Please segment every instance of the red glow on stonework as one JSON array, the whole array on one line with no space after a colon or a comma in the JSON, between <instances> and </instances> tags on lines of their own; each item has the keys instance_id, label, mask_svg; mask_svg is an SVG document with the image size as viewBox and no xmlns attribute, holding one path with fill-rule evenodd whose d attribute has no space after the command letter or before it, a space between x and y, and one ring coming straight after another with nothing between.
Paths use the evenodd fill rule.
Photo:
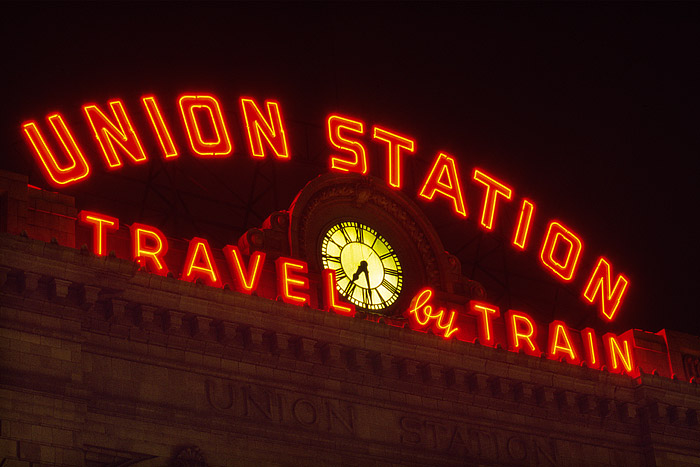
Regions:
<instances>
[{"instance_id":1,"label":"red glow on stonework","mask_svg":"<svg viewBox=\"0 0 700 467\"><path fill-rule=\"evenodd\" d=\"M512 189L488 175L479 169L475 169L473 175L474 180L485 186L486 190L484 196L482 212L480 223L486 230L492 230L493 228L496 211L496 207L499 196L504 198L509 201L512 196Z\"/></svg>"},{"instance_id":2,"label":"red glow on stonework","mask_svg":"<svg viewBox=\"0 0 700 467\"><path fill-rule=\"evenodd\" d=\"M387 166L388 182L390 186L400 189L402 185L401 156L403 152L402 149L414 154L416 145L414 140L397 134L388 130L375 126L373 134L374 139L387 143Z\"/></svg>"},{"instance_id":3,"label":"red glow on stonework","mask_svg":"<svg viewBox=\"0 0 700 467\"><path fill-rule=\"evenodd\" d=\"M22 126L25 135L34 150L34 154L47 180L58 187L72 184L88 176L90 171L88 163L60 114L57 113L46 117L62 147L64 153L68 160L64 163L58 161L44 138L35 122L26 122Z\"/></svg>"},{"instance_id":4,"label":"red glow on stonework","mask_svg":"<svg viewBox=\"0 0 700 467\"><path fill-rule=\"evenodd\" d=\"M210 247L206 239L195 237L190 240L181 278L183 281L194 281L201 278L207 285L215 287L222 287L222 281L219 273Z\"/></svg>"},{"instance_id":5,"label":"red glow on stonework","mask_svg":"<svg viewBox=\"0 0 700 467\"><path fill-rule=\"evenodd\" d=\"M599 354L598 343L595 332L592 328L584 328L581 332L581 337L583 344L587 367L596 369L599 368L601 364L598 356Z\"/></svg>"},{"instance_id":6,"label":"red glow on stonework","mask_svg":"<svg viewBox=\"0 0 700 467\"><path fill-rule=\"evenodd\" d=\"M493 332L493 319L500 317L500 312L498 307L485 303L472 300L469 303L469 313L477 316L477 328L479 343L486 346L494 346L495 342L495 338Z\"/></svg>"},{"instance_id":7,"label":"red glow on stonework","mask_svg":"<svg viewBox=\"0 0 700 467\"><path fill-rule=\"evenodd\" d=\"M522 202L519 216L517 226L512 243L515 246L521 250L525 250L529 237L530 227L535 208L534 204L527 199L523 199Z\"/></svg>"},{"instance_id":8,"label":"red glow on stonework","mask_svg":"<svg viewBox=\"0 0 700 467\"><path fill-rule=\"evenodd\" d=\"M331 145L340 150L352 155L352 159L346 159L336 155L331 155L330 164L331 169L335 171L360 173L364 175L368 173L368 166L366 150L362 143L347 136L348 133L360 136L364 134L364 123L360 121L337 115L330 115L327 120L327 136Z\"/></svg>"},{"instance_id":9,"label":"red glow on stonework","mask_svg":"<svg viewBox=\"0 0 700 467\"><path fill-rule=\"evenodd\" d=\"M304 275L308 272L308 266L306 262L289 258L280 257L276 260L277 280L277 286L278 294L285 303L293 304L299 306L310 303L310 298L309 294L302 292L308 290L309 286L308 278Z\"/></svg>"},{"instance_id":10,"label":"red glow on stonework","mask_svg":"<svg viewBox=\"0 0 700 467\"><path fill-rule=\"evenodd\" d=\"M265 158L265 147L270 147L278 159L289 159L290 157L285 130L278 103L270 100L265 101L267 113L267 119L262 113L252 98L241 98L240 101L247 131L249 147L253 157L261 158ZM265 139L267 145L263 146L263 138Z\"/></svg>"},{"instance_id":11,"label":"red glow on stonework","mask_svg":"<svg viewBox=\"0 0 700 467\"><path fill-rule=\"evenodd\" d=\"M430 302L433 292L431 288L425 288L418 293L412 300L408 313L419 326L427 326L432 322L439 330L444 331L443 338L448 339L460 329L454 325L456 315L456 311L450 311L450 316L446 324L443 320L447 313L446 309L442 308L435 310L433 306Z\"/></svg>"},{"instance_id":12,"label":"red glow on stonework","mask_svg":"<svg viewBox=\"0 0 700 467\"><path fill-rule=\"evenodd\" d=\"M467 212L456 165L454 158L441 152L436 159L427 178L424 182L420 191L419 196L431 201L437 192L453 201L454 211L463 217L467 217Z\"/></svg>"},{"instance_id":13,"label":"red glow on stonework","mask_svg":"<svg viewBox=\"0 0 700 467\"><path fill-rule=\"evenodd\" d=\"M109 169L116 169L122 167L123 163L119 156L118 152L125 154L134 163L143 163L148 160L139 139L129 119L122 102L118 98L108 102L115 120L110 120L95 104L89 104L82 107L84 111L92 129L96 140L101 148Z\"/></svg>"},{"instance_id":14,"label":"red glow on stonework","mask_svg":"<svg viewBox=\"0 0 700 467\"><path fill-rule=\"evenodd\" d=\"M256 251L250 255L247 268L244 265L242 255L238 247L227 245L223 250L224 255L228 263L231 274L235 281L234 287L239 291L249 295L257 289L261 275L266 254L260 251Z\"/></svg>"},{"instance_id":15,"label":"red glow on stonework","mask_svg":"<svg viewBox=\"0 0 700 467\"><path fill-rule=\"evenodd\" d=\"M546 236L542 246L540 257L543 265L544 265L558 276L565 281L570 281L573 277L583 245L578 236L556 221L550 222ZM562 255L559 247L562 246L562 242L566 244L566 254Z\"/></svg>"},{"instance_id":16,"label":"red glow on stonework","mask_svg":"<svg viewBox=\"0 0 700 467\"><path fill-rule=\"evenodd\" d=\"M142 224L135 223L130 226L132 253L132 259L150 271L162 276L166 276L168 272L167 266L163 258L167 253L168 249L168 243L166 238L160 230L154 227Z\"/></svg>"},{"instance_id":17,"label":"red glow on stonework","mask_svg":"<svg viewBox=\"0 0 700 467\"><path fill-rule=\"evenodd\" d=\"M608 321L612 321L626 292L629 281L624 275L619 274L613 288L611 285L611 266L605 258L600 257L596 267L593 272L589 280L583 295L586 300L592 304L599 298L601 312Z\"/></svg>"},{"instance_id":18,"label":"red glow on stonework","mask_svg":"<svg viewBox=\"0 0 700 467\"><path fill-rule=\"evenodd\" d=\"M163 118L162 113L155 97L151 95L142 97L142 102L147 113L154 132L157 137L165 159L173 159L178 157L178 152L167 124Z\"/></svg>"},{"instance_id":19,"label":"red glow on stonework","mask_svg":"<svg viewBox=\"0 0 700 467\"><path fill-rule=\"evenodd\" d=\"M627 338L619 337L612 333L608 333L603 336L603 341L608 358L609 370L613 373L626 373L633 377L639 376L639 372L634 360L634 356L632 350L632 345Z\"/></svg>"},{"instance_id":20,"label":"red glow on stonework","mask_svg":"<svg viewBox=\"0 0 700 467\"><path fill-rule=\"evenodd\" d=\"M528 315L520 311L509 310L506 314L506 325L509 350L517 352L522 348L525 353L536 356L541 355L535 341L537 334L536 326L534 320Z\"/></svg>"},{"instance_id":21,"label":"red glow on stonework","mask_svg":"<svg viewBox=\"0 0 700 467\"><path fill-rule=\"evenodd\" d=\"M107 231L115 231L119 229L119 221L117 218L94 212L82 210L79 214L78 218L80 222L91 227L93 231L93 253L100 256L104 256L106 253L106 235Z\"/></svg>"},{"instance_id":22,"label":"red glow on stonework","mask_svg":"<svg viewBox=\"0 0 700 467\"><path fill-rule=\"evenodd\" d=\"M204 157L225 157L232 153L233 147L219 102L213 95L184 95L179 98L179 104L183 120L190 144L191 149L198 155ZM209 139L202 131L202 119L206 120L212 131L213 135Z\"/></svg>"},{"instance_id":23,"label":"red glow on stonework","mask_svg":"<svg viewBox=\"0 0 700 467\"><path fill-rule=\"evenodd\" d=\"M549 334L548 357L552 359L559 359L560 355L572 364L577 364L581 362L572 341L569 329L563 321L552 321L549 326Z\"/></svg>"},{"instance_id":24,"label":"red glow on stonework","mask_svg":"<svg viewBox=\"0 0 700 467\"><path fill-rule=\"evenodd\" d=\"M354 317L356 309L354 304L350 303L341 302L337 290L337 284L334 270L330 269L325 269L322 274L324 311L332 311L338 314Z\"/></svg>"}]
</instances>

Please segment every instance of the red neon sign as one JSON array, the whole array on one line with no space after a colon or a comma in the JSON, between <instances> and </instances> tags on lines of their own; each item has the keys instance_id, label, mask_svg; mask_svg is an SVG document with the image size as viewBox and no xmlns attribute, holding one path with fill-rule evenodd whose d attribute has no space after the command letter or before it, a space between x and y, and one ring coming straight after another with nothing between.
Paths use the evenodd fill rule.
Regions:
<instances>
[{"instance_id":1,"label":"red neon sign","mask_svg":"<svg viewBox=\"0 0 700 467\"><path fill-rule=\"evenodd\" d=\"M206 239L195 237L190 240L186 259L181 278L186 281L194 281L201 278L207 285L218 287L222 286L221 277L219 273L210 247Z\"/></svg>"},{"instance_id":2,"label":"red neon sign","mask_svg":"<svg viewBox=\"0 0 700 467\"><path fill-rule=\"evenodd\" d=\"M603 341L606 351L606 355L608 356L609 370L614 373L625 373L633 377L635 377L639 375L631 348L632 346L627 338L619 337L612 333L608 333L603 336Z\"/></svg>"},{"instance_id":3,"label":"red neon sign","mask_svg":"<svg viewBox=\"0 0 700 467\"><path fill-rule=\"evenodd\" d=\"M564 322L560 321L552 321L549 326L549 334L548 357L554 359L565 358L569 363L576 364L580 363L580 359L573 344L570 331Z\"/></svg>"},{"instance_id":4,"label":"red neon sign","mask_svg":"<svg viewBox=\"0 0 700 467\"><path fill-rule=\"evenodd\" d=\"M488 346L507 343L509 350L540 357L540 348L546 347L546 358L572 364L579 364L584 358L587 368L601 368L604 362L609 371L635 377L640 373L636 362L634 336L627 333L620 336L609 333L602 337L604 353L599 352L600 344L593 329L587 328L578 332L569 328L563 321L556 320L549 323L546 341L540 338L538 331L543 329L529 314L509 309L503 318L497 306L481 301L470 301L466 306L435 302L436 292L430 288L423 288L413 298L405 313L413 330L438 334L444 339L456 339ZM166 275L168 270L165 259L168 251L168 241L161 231L151 226L135 223L130 226L132 259L152 273ZM298 259L279 257L275 262L278 299L297 306L310 306L312 297L307 263ZM214 253L206 239L195 237L189 243L187 254L182 265L182 280L191 281L199 279L209 286L220 287L223 281ZM249 294L257 290L265 262L265 253L258 251L252 253L246 264L238 247L227 245L222 252L237 291ZM93 252L99 256L105 253L109 235L118 229L119 219L100 213L81 210L79 217L80 223L93 232ZM342 300L339 295L334 270L323 270L318 285L322 300L318 307L345 316L355 316L355 306Z\"/></svg>"},{"instance_id":5,"label":"red neon sign","mask_svg":"<svg viewBox=\"0 0 700 467\"><path fill-rule=\"evenodd\" d=\"M477 319L478 335L479 342L483 345L488 346L495 346L495 337L493 329L493 319L500 317L500 312L498 307L490 305L486 303L475 301L469 301L469 309L470 313L476 315Z\"/></svg>"},{"instance_id":6,"label":"red neon sign","mask_svg":"<svg viewBox=\"0 0 700 467\"><path fill-rule=\"evenodd\" d=\"M96 139L100 146L106 162L110 169L120 168L123 164L117 152L121 152L129 157L133 163L144 163L147 159L145 152L127 114L123 104L118 98L108 102L115 120L111 120L94 104L82 106Z\"/></svg>"},{"instance_id":7,"label":"red neon sign","mask_svg":"<svg viewBox=\"0 0 700 467\"><path fill-rule=\"evenodd\" d=\"M348 135L359 136L364 133L364 126L363 122L344 117L337 115L330 115L327 120L328 140L335 148L352 155L352 159L347 159L331 154L330 163L331 170L345 172L355 172L363 174L368 174L368 165L366 151L362 143L356 140L351 139Z\"/></svg>"},{"instance_id":8,"label":"red neon sign","mask_svg":"<svg viewBox=\"0 0 700 467\"><path fill-rule=\"evenodd\" d=\"M403 150L414 154L416 145L415 141L404 136L399 135L388 130L375 126L373 136L374 139L387 143L387 165L388 181L389 185L395 188L401 188L402 184L401 157Z\"/></svg>"},{"instance_id":9,"label":"red neon sign","mask_svg":"<svg viewBox=\"0 0 700 467\"><path fill-rule=\"evenodd\" d=\"M436 159L427 178L425 180L419 193L419 196L431 201L437 192L453 201L454 211L463 217L467 217L467 212L462 192L462 188L454 158L441 152Z\"/></svg>"},{"instance_id":10,"label":"red neon sign","mask_svg":"<svg viewBox=\"0 0 700 467\"><path fill-rule=\"evenodd\" d=\"M214 96L206 95L182 95L179 100L181 113L190 144L191 149L198 155L204 157L226 157L232 152L233 148L219 102ZM210 135L205 134L203 125L207 125L211 130Z\"/></svg>"},{"instance_id":11,"label":"red neon sign","mask_svg":"<svg viewBox=\"0 0 700 467\"><path fill-rule=\"evenodd\" d=\"M310 304L310 295L304 292L309 288L309 283L308 279L305 275L308 271L308 267L306 262L289 258L281 257L276 260L277 276L277 288L280 298L286 303L297 305Z\"/></svg>"},{"instance_id":12,"label":"red neon sign","mask_svg":"<svg viewBox=\"0 0 700 467\"><path fill-rule=\"evenodd\" d=\"M226 258L235 281L235 286L237 290L249 295L257 289L260 279L265 258L265 253L260 251L256 251L252 253L249 259L247 269L244 265L242 255L238 247L228 245L222 250Z\"/></svg>"},{"instance_id":13,"label":"red neon sign","mask_svg":"<svg viewBox=\"0 0 700 467\"><path fill-rule=\"evenodd\" d=\"M104 215L97 213L84 210L80 212L78 217L81 223L91 226L93 231L93 253L100 256L104 256L107 250L106 243L107 231L115 231L119 229L119 220L113 217Z\"/></svg>"},{"instance_id":14,"label":"red neon sign","mask_svg":"<svg viewBox=\"0 0 700 467\"><path fill-rule=\"evenodd\" d=\"M530 227L534 213L535 207L533 203L527 199L523 199L518 219L517 225L512 242L514 246L521 250L525 250L529 237Z\"/></svg>"},{"instance_id":15,"label":"red neon sign","mask_svg":"<svg viewBox=\"0 0 700 467\"><path fill-rule=\"evenodd\" d=\"M265 147L262 142L264 137L267 146L274 152L277 158L284 159L289 159L290 157L286 135L278 103L274 101L265 101L268 116L265 118L255 102L249 98L240 98L241 106L247 131L249 147L253 157L261 158L265 157Z\"/></svg>"},{"instance_id":16,"label":"red neon sign","mask_svg":"<svg viewBox=\"0 0 700 467\"><path fill-rule=\"evenodd\" d=\"M150 271L162 276L166 276L168 272L168 268L163 258L168 250L168 243L166 238L160 230L154 227L142 224L135 223L130 226L132 250L132 259Z\"/></svg>"},{"instance_id":17,"label":"red neon sign","mask_svg":"<svg viewBox=\"0 0 700 467\"><path fill-rule=\"evenodd\" d=\"M579 258L582 248L582 242L576 235L557 221L552 221L549 225L547 233L540 253L540 257L543 264L558 276L565 281L570 281L573 277ZM566 252L562 255L561 251L562 247Z\"/></svg>"},{"instance_id":18,"label":"red neon sign","mask_svg":"<svg viewBox=\"0 0 700 467\"><path fill-rule=\"evenodd\" d=\"M147 112L151 124L159 142L165 158L170 159L178 157L178 152L173 140L171 133L163 117L159 106L156 100L155 96L142 96L142 102Z\"/></svg>"},{"instance_id":19,"label":"red neon sign","mask_svg":"<svg viewBox=\"0 0 700 467\"><path fill-rule=\"evenodd\" d=\"M455 324L456 311L452 310L448 311L444 308L436 309L430 301L434 292L429 288L425 288L416 295L411 303L408 314L419 327L423 327L431 325L435 327L439 333L443 333L443 338L448 339L460 329Z\"/></svg>"},{"instance_id":20,"label":"red neon sign","mask_svg":"<svg viewBox=\"0 0 700 467\"><path fill-rule=\"evenodd\" d=\"M337 284L335 274L335 270L329 269L325 269L322 273L324 311L332 311L338 314L354 317L356 309L354 304L345 302L341 302L337 289Z\"/></svg>"},{"instance_id":21,"label":"red neon sign","mask_svg":"<svg viewBox=\"0 0 700 467\"><path fill-rule=\"evenodd\" d=\"M600 353L598 347L595 331L591 328L584 328L581 332L581 338L582 340L586 358L586 363L589 368L600 368L601 365L599 357Z\"/></svg>"},{"instance_id":22,"label":"red neon sign","mask_svg":"<svg viewBox=\"0 0 700 467\"><path fill-rule=\"evenodd\" d=\"M22 127L26 137L33 149L33 154L40 163L41 168L47 180L55 186L69 185L87 177L91 171L88 163L60 114L54 114L46 117L70 162L61 164L49 147L35 122L24 123Z\"/></svg>"},{"instance_id":23,"label":"red neon sign","mask_svg":"<svg viewBox=\"0 0 700 467\"><path fill-rule=\"evenodd\" d=\"M91 173L91 165L61 115L54 112L46 118L62 151L58 154L51 150L35 121L27 121L20 126L33 155L49 183L54 186L68 186L87 179ZM190 155L197 157L225 158L233 152L233 144L220 99L213 95L186 93L177 98L178 114L189 144ZM82 106L99 151L110 169L118 170L123 167L124 156L133 164L147 163L147 155L123 101L113 98L109 103L109 112L104 112L93 103ZM250 97L240 97L241 120L251 156L257 159L274 152L275 159L291 160L288 135L280 103L272 99L265 100L262 108ZM364 143L365 123L359 119L331 113L326 120L327 139L331 149L329 163L331 171L369 174L369 157ZM581 238L556 220L546 220L546 235L541 239L539 257L548 272L566 282L573 282L582 255L583 243ZM631 281L604 257L599 257L582 291L582 300L597 307L604 321L613 321L618 315ZM423 201L434 201L436 197L444 198L460 218L467 218L468 211L456 157L440 152L433 161L416 195ZM373 141L383 148L386 159L386 183L393 188L402 189L402 157L416 152L417 143L414 139L378 125L371 125ZM178 159L181 155L170 125L156 96L146 95L140 98L140 108L157 141L157 145L165 160ZM478 223L487 231L494 230L499 201L515 201L513 189L481 169L473 169L472 179L485 189ZM520 207L514 223L511 243L516 250L528 250L533 234L535 203L522 197L518 202ZM149 243L141 252L147 265L161 271L161 262L151 252ZM158 237L144 229L144 238L153 243Z\"/></svg>"},{"instance_id":24,"label":"red neon sign","mask_svg":"<svg viewBox=\"0 0 700 467\"><path fill-rule=\"evenodd\" d=\"M593 303L599 297L600 307L600 311L607 320L611 321L614 317L627 289L629 282L627 278L622 274L618 275L614 287L611 287L611 265L605 258L601 257L589 280L583 295L588 302Z\"/></svg>"},{"instance_id":25,"label":"red neon sign","mask_svg":"<svg viewBox=\"0 0 700 467\"><path fill-rule=\"evenodd\" d=\"M536 343L537 331L534 320L528 315L522 312L513 310L509 310L506 315L506 324L509 350L516 352L522 349L526 353L530 355L539 356L540 352Z\"/></svg>"},{"instance_id":26,"label":"red neon sign","mask_svg":"<svg viewBox=\"0 0 700 467\"><path fill-rule=\"evenodd\" d=\"M492 230L496 212L496 207L499 196L509 200L512 198L512 189L476 168L473 175L475 181L485 186L486 190L484 196L482 212L480 223L486 230Z\"/></svg>"}]
</instances>

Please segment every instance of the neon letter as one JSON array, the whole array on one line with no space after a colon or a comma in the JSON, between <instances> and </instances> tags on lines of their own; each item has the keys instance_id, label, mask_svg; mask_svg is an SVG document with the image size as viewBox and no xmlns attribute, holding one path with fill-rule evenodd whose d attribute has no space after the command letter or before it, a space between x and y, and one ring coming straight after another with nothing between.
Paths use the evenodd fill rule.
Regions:
<instances>
[{"instance_id":1,"label":"neon letter","mask_svg":"<svg viewBox=\"0 0 700 467\"><path fill-rule=\"evenodd\" d=\"M170 131L164 120L159 106L156 100L155 96L142 96L142 102L146 110L154 131L159 141L161 148L166 159L178 158L178 152L173 141Z\"/></svg>"},{"instance_id":2,"label":"neon letter","mask_svg":"<svg viewBox=\"0 0 700 467\"><path fill-rule=\"evenodd\" d=\"M569 281L572 279L577 265L582 248L582 242L575 234L567 229L557 221L550 222L546 236L542 246L540 257L543 264L553 272L564 280ZM564 258L562 258L561 252L557 252L561 240L567 243L567 250Z\"/></svg>"},{"instance_id":3,"label":"neon letter","mask_svg":"<svg viewBox=\"0 0 700 467\"><path fill-rule=\"evenodd\" d=\"M168 252L168 243L166 238L160 230L154 227L142 224L135 223L130 226L132 250L132 259L143 267L147 267L149 271L162 276L166 276L168 272L168 268L162 257Z\"/></svg>"},{"instance_id":4,"label":"neon letter","mask_svg":"<svg viewBox=\"0 0 700 467\"><path fill-rule=\"evenodd\" d=\"M120 168L123 164L118 154L116 145L135 163L143 163L148 159L120 100L116 99L108 102L115 118L116 124L108 119L106 115L94 104L84 105L83 109L92 128L95 137L101 148L109 169Z\"/></svg>"},{"instance_id":5,"label":"neon letter","mask_svg":"<svg viewBox=\"0 0 700 467\"><path fill-rule=\"evenodd\" d=\"M373 134L373 139L387 142L387 166L388 180L391 187L400 188L402 184L400 158L403 148L412 154L415 150L415 141L406 137L393 133L385 129L375 126Z\"/></svg>"},{"instance_id":6,"label":"neon letter","mask_svg":"<svg viewBox=\"0 0 700 467\"><path fill-rule=\"evenodd\" d=\"M248 135L249 146L253 157L263 158L265 153L262 141L261 135L265 138L267 144L274 152L278 159L290 159L286 135L278 103L273 101L265 101L268 115L268 119L265 118L254 101L249 98L241 98L240 101Z\"/></svg>"},{"instance_id":7,"label":"neon letter","mask_svg":"<svg viewBox=\"0 0 700 467\"><path fill-rule=\"evenodd\" d=\"M454 206L454 211L466 218L467 213L462 193L462 188L459 179L455 160L450 156L441 152L436 159L431 170L420 191L419 196L429 200L432 200L436 192L453 200Z\"/></svg>"},{"instance_id":8,"label":"neon letter","mask_svg":"<svg viewBox=\"0 0 700 467\"><path fill-rule=\"evenodd\" d=\"M88 225L92 225L93 233L93 253L100 256L104 256L106 253L106 231L110 230L114 231L119 229L119 222L117 218L93 212L82 210L79 214L79 219L81 223Z\"/></svg>"},{"instance_id":9,"label":"neon letter","mask_svg":"<svg viewBox=\"0 0 700 467\"><path fill-rule=\"evenodd\" d=\"M611 372L616 373L622 373L624 372L633 377L639 376L635 364L634 355L628 338L620 338L612 333L608 333L603 336L603 340ZM622 341L621 343L618 339Z\"/></svg>"},{"instance_id":10,"label":"neon letter","mask_svg":"<svg viewBox=\"0 0 700 467\"><path fill-rule=\"evenodd\" d=\"M218 287L222 287L222 282L210 247L206 239L194 237L190 241L181 279L185 281L194 281L198 278L202 278L207 285Z\"/></svg>"},{"instance_id":11,"label":"neon letter","mask_svg":"<svg viewBox=\"0 0 700 467\"><path fill-rule=\"evenodd\" d=\"M351 303L345 303L341 302L338 296L337 285L335 275L335 271L331 269L325 269L323 272L323 285L324 307L324 311L333 311L338 314L350 316L355 316L355 305Z\"/></svg>"},{"instance_id":12,"label":"neon letter","mask_svg":"<svg viewBox=\"0 0 700 467\"><path fill-rule=\"evenodd\" d=\"M199 156L208 157L226 157L232 152L233 148L219 103L215 97L207 95L182 95L179 100L179 105L192 150ZM211 134L205 135L200 127L198 115L207 114L209 121Z\"/></svg>"},{"instance_id":13,"label":"neon letter","mask_svg":"<svg viewBox=\"0 0 700 467\"><path fill-rule=\"evenodd\" d=\"M446 311L443 307L433 313L433 306L429 303L433 292L429 287L419 292L412 300L408 314L414 317L417 323L421 326L427 325L431 320L435 320L435 326L439 329L445 331L443 338L448 339L460 329L457 327L453 327L456 315L455 311L451 311L448 323L443 323ZM422 313L423 318L420 317Z\"/></svg>"},{"instance_id":14,"label":"neon letter","mask_svg":"<svg viewBox=\"0 0 700 467\"><path fill-rule=\"evenodd\" d=\"M309 287L309 282L308 277L293 274L300 273L306 274L309 270L306 262L289 258L279 257L276 261L278 293L283 301L287 303L301 306L310 302L310 296L295 289L307 290Z\"/></svg>"},{"instance_id":15,"label":"neon letter","mask_svg":"<svg viewBox=\"0 0 700 467\"><path fill-rule=\"evenodd\" d=\"M585 351L586 355L586 365L590 368L596 369L600 367L600 362L598 358L598 346L596 337L595 332L592 328L586 328L581 331L581 337Z\"/></svg>"},{"instance_id":16,"label":"neon letter","mask_svg":"<svg viewBox=\"0 0 700 467\"><path fill-rule=\"evenodd\" d=\"M570 363L574 364L578 364L580 360L571 340L568 328L564 322L560 321L552 321L549 326L549 334L548 357L552 359L558 359L558 353L563 353L564 358Z\"/></svg>"},{"instance_id":17,"label":"neon letter","mask_svg":"<svg viewBox=\"0 0 700 467\"><path fill-rule=\"evenodd\" d=\"M529 236L529 231L535 207L533 203L526 199L523 198L521 207L517 226L513 240L513 245L522 250L525 249Z\"/></svg>"},{"instance_id":18,"label":"neon letter","mask_svg":"<svg viewBox=\"0 0 700 467\"><path fill-rule=\"evenodd\" d=\"M492 330L492 319L500 317L500 312L498 307L481 302L471 300L469 303L469 313L476 315L478 324L478 336L480 344L488 346L493 346L495 342L495 337Z\"/></svg>"},{"instance_id":19,"label":"neon letter","mask_svg":"<svg viewBox=\"0 0 700 467\"><path fill-rule=\"evenodd\" d=\"M516 352L522 348L528 354L538 356L540 353L535 342L537 333L535 324L531 317L524 313L518 311L510 310L507 313L507 334L509 342L509 350ZM523 340L527 345L523 347Z\"/></svg>"},{"instance_id":20,"label":"neon letter","mask_svg":"<svg viewBox=\"0 0 700 467\"><path fill-rule=\"evenodd\" d=\"M608 321L612 321L626 291L629 283L628 278L621 274L618 275L614 287L611 287L611 265L607 262L605 258L601 257L589 280L583 295L586 300L593 304L597 296L600 296L600 310Z\"/></svg>"},{"instance_id":21,"label":"neon letter","mask_svg":"<svg viewBox=\"0 0 700 467\"><path fill-rule=\"evenodd\" d=\"M483 204L481 219L480 223L486 230L492 230L496 211L496 205L499 195L504 197L505 199L510 200L512 196L512 189L506 186L478 169L475 169L473 175L474 180L482 184L486 187Z\"/></svg>"},{"instance_id":22,"label":"neon letter","mask_svg":"<svg viewBox=\"0 0 700 467\"><path fill-rule=\"evenodd\" d=\"M69 160L67 164L61 164L55 157L38 128L35 122L27 122L22 125L25 134L34 149L34 155L37 159L46 179L55 186L69 185L88 176L90 169L88 163L59 113L47 117L57 138L61 144Z\"/></svg>"},{"instance_id":23,"label":"neon letter","mask_svg":"<svg viewBox=\"0 0 700 467\"><path fill-rule=\"evenodd\" d=\"M256 251L250 255L247 271L244 267L242 255L238 247L227 245L223 250L224 256L226 257L232 277L235 278L235 286L238 291L248 294L250 294L256 290L260 279L266 254L260 251Z\"/></svg>"},{"instance_id":24,"label":"neon letter","mask_svg":"<svg viewBox=\"0 0 700 467\"><path fill-rule=\"evenodd\" d=\"M352 154L353 158L349 160L341 158L335 155L331 155L331 169L343 172L355 172L363 174L367 174L368 170L368 165L366 151L361 142L347 138L349 137L341 135L341 131L362 135L364 131L364 125L361 121L357 121L344 117L336 115L330 115L327 120L328 136L329 142L336 148Z\"/></svg>"}]
</instances>

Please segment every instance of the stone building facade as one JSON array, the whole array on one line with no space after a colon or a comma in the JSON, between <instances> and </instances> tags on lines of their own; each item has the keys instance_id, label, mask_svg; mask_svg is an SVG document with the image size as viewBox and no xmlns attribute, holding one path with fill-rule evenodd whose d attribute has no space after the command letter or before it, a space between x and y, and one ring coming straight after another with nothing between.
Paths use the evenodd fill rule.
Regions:
<instances>
[{"instance_id":1,"label":"stone building facade","mask_svg":"<svg viewBox=\"0 0 700 467\"><path fill-rule=\"evenodd\" d=\"M642 373L636 378L456 340L446 340L359 314L353 318L322 311L314 303L302 307L267 298L146 273L133 262L113 255L98 256L76 245L76 210L71 197L27 187L27 179L4 173L0 180L3 211L0 256L0 466L64 465L68 466L411 465L527 465L531 466L646 465L700 465L700 386L698 382L700 338L679 333L633 331L636 356Z\"/></svg>"}]
</instances>

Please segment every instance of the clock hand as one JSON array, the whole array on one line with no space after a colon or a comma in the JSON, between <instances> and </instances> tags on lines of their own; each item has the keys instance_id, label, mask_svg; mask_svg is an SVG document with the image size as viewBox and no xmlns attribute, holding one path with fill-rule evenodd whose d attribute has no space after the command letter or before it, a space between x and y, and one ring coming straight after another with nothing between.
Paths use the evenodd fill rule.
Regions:
<instances>
[{"instance_id":1,"label":"clock hand","mask_svg":"<svg viewBox=\"0 0 700 467\"><path fill-rule=\"evenodd\" d=\"M367 288L370 288L370 284L368 272L367 268L365 268L363 272L364 272L367 284Z\"/></svg>"},{"instance_id":2,"label":"clock hand","mask_svg":"<svg viewBox=\"0 0 700 467\"><path fill-rule=\"evenodd\" d=\"M363 271L368 278L367 264L368 265L367 261L362 260L356 271L353 275L352 280L353 282L357 280ZM368 281L368 286L369 284L369 279Z\"/></svg>"}]
</instances>

